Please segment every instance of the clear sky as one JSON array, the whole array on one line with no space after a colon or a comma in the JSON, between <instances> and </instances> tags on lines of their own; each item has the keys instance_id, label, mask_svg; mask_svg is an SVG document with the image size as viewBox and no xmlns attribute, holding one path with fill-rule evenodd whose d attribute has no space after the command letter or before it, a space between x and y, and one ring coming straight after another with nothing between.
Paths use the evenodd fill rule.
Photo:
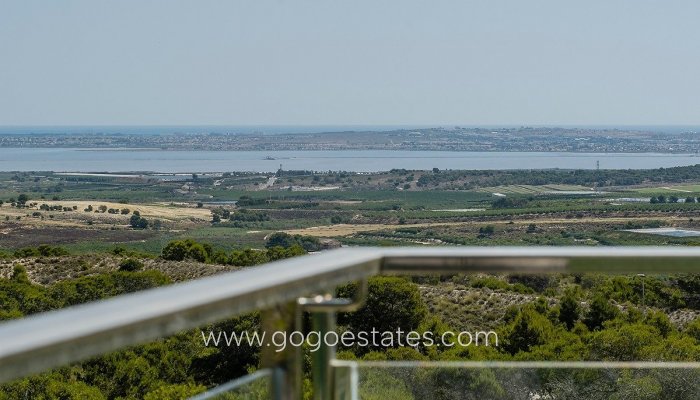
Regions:
<instances>
[{"instance_id":1,"label":"clear sky","mask_svg":"<svg viewBox=\"0 0 700 400\"><path fill-rule=\"evenodd\" d=\"M198 1L0 0L0 125L189 124L243 125L248 124L517 124L687 124L700 124L700 5L699 1L591 0L586 1L490 0L477 1L351 0L246 0Z\"/></svg>"}]
</instances>

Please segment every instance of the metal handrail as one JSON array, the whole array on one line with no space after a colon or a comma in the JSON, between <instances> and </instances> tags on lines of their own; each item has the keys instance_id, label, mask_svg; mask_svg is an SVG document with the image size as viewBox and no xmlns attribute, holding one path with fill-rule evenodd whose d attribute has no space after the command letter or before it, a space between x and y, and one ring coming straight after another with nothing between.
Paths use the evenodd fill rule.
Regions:
<instances>
[{"instance_id":1,"label":"metal handrail","mask_svg":"<svg viewBox=\"0 0 700 400\"><path fill-rule=\"evenodd\" d=\"M401 274L435 274L485 272L551 273L560 272L669 273L700 272L700 248L674 247L598 247L594 248L572 247L422 247L418 248L354 248L329 251L320 254L278 261L261 266L122 296L97 302L39 314L0 324L0 382L42 371L128 346L138 344L237 315L295 301L300 297L328 290L335 286L382 273Z\"/></svg>"},{"instance_id":2,"label":"metal handrail","mask_svg":"<svg viewBox=\"0 0 700 400\"><path fill-rule=\"evenodd\" d=\"M267 378L270 380L274 372L272 369L260 369L249 374L220 385L214 388L192 397L188 400L207 400L219 398L224 394L229 393L244 387L256 381Z\"/></svg>"}]
</instances>

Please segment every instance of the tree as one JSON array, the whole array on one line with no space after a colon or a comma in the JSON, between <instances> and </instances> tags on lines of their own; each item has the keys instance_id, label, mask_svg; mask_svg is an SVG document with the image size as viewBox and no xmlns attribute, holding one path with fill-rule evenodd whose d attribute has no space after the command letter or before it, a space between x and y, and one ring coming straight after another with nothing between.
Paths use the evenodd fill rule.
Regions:
<instances>
[{"instance_id":1,"label":"tree","mask_svg":"<svg viewBox=\"0 0 700 400\"><path fill-rule=\"evenodd\" d=\"M539 313L531 306L525 306L520 311L511 325L506 329L505 342L504 348L513 355L519 352L528 352L532 347L544 344L552 336L553 328L552 323L543 315Z\"/></svg>"},{"instance_id":2,"label":"tree","mask_svg":"<svg viewBox=\"0 0 700 400\"><path fill-rule=\"evenodd\" d=\"M291 235L284 232L277 232L268 236L265 246L267 248L281 247L287 249L297 245L301 246L307 252L317 251L321 250L321 244L319 239L313 236Z\"/></svg>"},{"instance_id":3,"label":"tree","mask_svg":"<svg viewBox=\"0 0 700 400\"><path fill-rule=\"evenodd\" d=\"M269 248L280 246L280 247L287 248L293 246L294 244L298 244L298 241L291 235L284 232L276 232L268 236L265 246Z\"/></svg>"},{"instance_id":4,"label":"tree","mask_svg":"<svg viewBox=\"0 0 700 400\"><path fill-rule=\"evenodd\" d=\"M416 330L427 314L427 308L422 299L417 285L403 278L395 277L380 276L369 279L368 284L368 292L365 305L356 312L341 316L340 322L346 322L352 331L357 332L361 331L371 333L374 328L377 332L395 331L400 328L405 331ZM338 292L340 297L353 297L357 290L356 283L340 288ZM381 336L376 336L376 343L381 342ZM359 351L368 351L372 348L364 348Z\"/></svg>"},{"instance_id":5,"label":"tree","mask_svg":"<svg viewBox=\"0 0 700 400\"><path fill-rule=\"evenodd\" d=\"M194 396L206 390L206 386L188 383L186 384L176 384L159 386L154 390L145 394L144 400L175 400L193 397Z\"/></svg>"},{"instance_id":6,"label":"tree","mask_svg":"<svg viewBox=\"0 0 700 400\"><path fill-rule=\"evenodd\" d=\"M260 359L260 349L244 341L240 345L220 346L218 351L204 353L192 361L191 372L198 383L202 383L208 386L216 384L220 384L249 373L250 369L259 365ZM251 313L221 322L210 327L212 331L247 333L260 332L261 321L259 313Z\"/></svg>"},{"instance_id":7,"label":"tree","mask_svg":"<svg viewBox=\"0 0 700 400\"><path fill-rule=\"evenodd\" d=\"M251 249L247 249L243 250L239 250L233 251L231 255L229 260L229 264L237 266L249 266L261 264L269 261L268 252Z\"/></svg>"},{"instance_id":8,"label":"tree","mask_svg":"<svg viewBox=\"0 0 700 400\"><path fill-rule=\"evenodd\" d=\"M559 321L565 324L568 330L571 330L575 324L578 320L580 315L580 307L579 303L577 299L573 293L569 291L564 296L561 301L560 306L559 317Z\"/></svg>"},{"instance_id":9,"label":"tree","mask_svg":"<svg viewBox=\"0 0 700 400\"><path fill-rule=\"evenodd\" d=\"M669 197L669 203L676 203L680 200L679 199L677 196L673 195Z\"/></svg>"},{"instance_id":10,"label":"tree","mask_svg":"<svg viewBox=\"0 0 700 400\"><path fill-rule=\"evenodd\" d=\"M187 257L188 251L188 247L184 241L171 241L162 249L161 257L166 260L179 261L183 261Z\"/></svg>"},{"instance_id":11,"label":"tree","mask_svg":"<svg viewBox=\"0 0 700 400\"><path fill-rule=\"evenodd\" d=\"M287 258L294 257L294 256L303 255L307 253L305 249L301 246L298 243L288 248L276 247L271 248L267 250L267 258L271 261Z\"/></svg>"},{"instance_id":12,"label":"tree","mask_svg":"<svg viewBox=\"0 0 700 400\"><path fill-rule=\"evenodd\" d=\"M132 228L137 229L146 229L148 226L148 220L137 215L134 213L130 219L130 224Z\"/></svg>"},{"instance_id":13,"label":"tree","mask_svg":"<svg viewBox=\"0 0 700 400\"><path fill-rule=\"evenodd\" d=\"M660 203L666 203L666 197L663 195L659 195L657 198L657 202Z\"/></svg>"},{"instance_id":14,"label":"tree","mask_svg":"<svg viewBox=\"0 0 700 400\"><path fill-rule=\"evenodd\" d=\"M178 240L169 242L163 249L161 255L163 259L177 261L182 261L186 259L191 259L202 262L206 262L208 258L208 254L204 246L191 239L184 240Z\"/></svg>"},{"instance_id":15,"label":"tree","mask_svg":"<svg viewBox=\"0 0 700 400\"><path fill-rule=\"evenodd\" d=\"M630 361L640 360L643 347L655 344L663 340L657 329L648 325L638 323L636 324L629 324L618 327L605 329L601 331L594 333L591 339L591 354L594 358L603 360Z\"/></svg>"},{"instance_id":16,"label":"tree","mask_svg":"<svg viewBox=\"0 0 700 400\"><path fill-rule=\"evenodd\" d=\"M29 198L27 194L21 194L17 197L17 201L16 201L19 205L24 206L27 201L29 201Z\"/></svg>"},{"instance_id":17,"label":"tree","mask_svg":"<svg viewBox=\"0 0 700 400\"><path fill-rule=\"evenodd\" d=\"M696 203L696 198L691 196L690 196L685 199L685 203Z\"/></svg>"},{"instance_id":18,"label":"tree","mask_svg":"<svg viewBox=\"0 0 700 400\"><path fill-rule=\"evenodd\" d=\"M590 309L586 315L584 322L591 331L601 328L604 322L615 318L619 313L619 310L613 305L609 303L606 297L601 294L597 294L591 303Z\"/></svg>"}]
</instances>

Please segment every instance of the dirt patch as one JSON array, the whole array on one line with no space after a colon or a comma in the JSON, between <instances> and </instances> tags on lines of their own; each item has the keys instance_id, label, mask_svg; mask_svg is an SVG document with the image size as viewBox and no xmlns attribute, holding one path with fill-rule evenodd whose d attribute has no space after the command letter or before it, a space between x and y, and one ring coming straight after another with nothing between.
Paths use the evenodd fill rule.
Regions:
<instances>
[{"instance_id":1,"label":"dirt patch","mask_svg":"<svg viewBox=\"0 0 700 400\"><path fill-rule=\"evenodd\" d=\"M35 246L43 244L51 244L55 245L91 241L95 241L113 243L121 243L145 240L156 235L156 231L117 229L113 230L97 229L87 229L75 227L70 227L48 226L43 227L24 225L10 223L6 223L1 225L0 234L0 248L17 248Z\"/></svg>"},{"instance_id":2,"label":"dirt patch","mask_svg":"<svg viewBox=\"0 0 700 400\"><path fill-rule=\"evenodd\" d=\"M407 224L341 224L321 226L300 229L286 230L285 233L322 237L338 237L351 235L363 232L369 232L385 230L390 230L415 227L420 228L446 226L475 226L490 225L509 224L511 220L491 220L483 222L478 221L464 222L442 222ZM588 217L586 218L567 219L561 218L523 219L516 219L512 221L514 225L533 224L558 224L565 225L591 223L623 223L629 221L647 222L649 217ZM661 217L653 219L668 221L687 221L686 217Z\"/></svg>"}]
</instances>

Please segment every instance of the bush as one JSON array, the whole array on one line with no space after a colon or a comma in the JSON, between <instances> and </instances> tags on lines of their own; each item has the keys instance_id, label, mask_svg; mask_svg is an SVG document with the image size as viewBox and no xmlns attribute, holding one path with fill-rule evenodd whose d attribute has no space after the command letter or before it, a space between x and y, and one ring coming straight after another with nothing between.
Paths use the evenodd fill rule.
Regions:
<instances>
[{"instance_id":1,"label":"bush","mask_svg":"<svg viewBox=\"0 0 700 400\"><path fill-rule=\"evenodd\" d=\"M129 258L126 259L120 262L119 267L119 271L121 271L134 272L143 269L144 265L141 261L135 259Z\"/></svg>"},{"instance_id":2,"label":"bush","mask_svg":"<svg viewBox=\"0 0 700 400\"><path fill-rule=\"evenodd\" d=\"M293 236L283 232L276 232L269 236L265 244L266 248L280 247L285 248L290 248L296 245L302 247L306 252L318 251L322 248L318 238L311 236L294 235Z\"/></svg>"},{"instance_id":3,"label":"bush","mask_svg":"<svg viewBox=\"0 0 700 400\"><path fill-rule=\"evenodd\" d=\"M136 214L135 210L134 213L130 219L130 224L132 228L137 229L146 229L148 226L148 221L144 218L139 215Z\"/></svg>"},{"instance_id":4,"label":"bush","mask_svg":"<svg viewBox=\"0 0 700 400\"><path fill-rule=\"evenodd\" d=\"M515 284L519 283L540 293L547 289L552 283L552 277L548 275L520 274L517 274L508 276L508 283Z\"/></svg>"},{"instance_id":5,"label":"bush","mask_svg":"<svg viewBox=\"0 0 700 400\"><path fill-rule=\"evenodd\" d=\"M18 258L31 257L47 257L60 256L69 255L68 251L61 247L55 246L45 245L41 245L36 248L25 248L15 251L14 256Z\"/></svg>"},{"instance_id":6,"label":"bush","mask_svg":"<svg viewBox=\"0 0 700 400\"><path fill-rule=\"evenodd\" d=\"M356 312L340 316L340 323L346 322L353 332L370 332L374 329L379 332L390 331L394 332L399 328L406 331L416 330L427 314L427 308L422 299L417 285L403 278L379 276L368 280L368 292L365 305ZM355 283L340 288L337 293L341 297L353 297L357 289ZM376 337L376 343L380 343L382 338ZM363 351L370 351L371 347L358 350Z\"/></svg>"},{"instance_id":7,"label":"bush","mask_svg":"<svg viewBox=\"0 0 700 400\"><path fill-rule=\"evenodd\" d=\"M495 228L491 225L487 225L479 228L479 233L478 237L482 238L484 237L488 237L492 236L495 232Z\"/></svg>"},{"instance_id":8,"label":"bush","mask_svg":"<svg viewBox=\"0 0 700 400\"><path fill-rule=\"evenodd\" d=\"M208 257L208 252L202 244L198 243L191 239L184 240L170 241L162 251L162 258L167 260L178 261L182 261L188 259L190 259L202 262L206 262Z\"/></svg>"}]
</instances>

